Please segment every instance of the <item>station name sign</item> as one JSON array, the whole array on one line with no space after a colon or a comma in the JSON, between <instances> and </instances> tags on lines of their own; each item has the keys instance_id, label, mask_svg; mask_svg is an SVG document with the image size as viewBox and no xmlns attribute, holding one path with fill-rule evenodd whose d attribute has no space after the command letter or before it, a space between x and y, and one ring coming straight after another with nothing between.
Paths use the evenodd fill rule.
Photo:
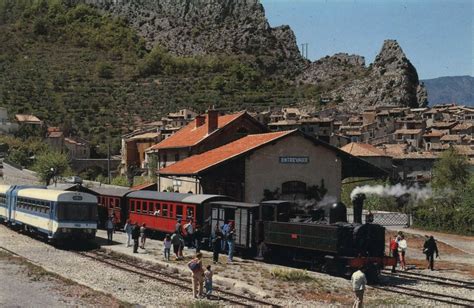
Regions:
<instances>
[{"instance_id":1,"label":"station name sign","mask_svg":"<svg viewBox=\"0 0 474 308\"><path fill-rule=\"evenodd\" d=\"M305 164L309 163L309 157L305 156L281 156L283 157L279 157L279 162L282 164Z\"/></svg>"}]
</instances>

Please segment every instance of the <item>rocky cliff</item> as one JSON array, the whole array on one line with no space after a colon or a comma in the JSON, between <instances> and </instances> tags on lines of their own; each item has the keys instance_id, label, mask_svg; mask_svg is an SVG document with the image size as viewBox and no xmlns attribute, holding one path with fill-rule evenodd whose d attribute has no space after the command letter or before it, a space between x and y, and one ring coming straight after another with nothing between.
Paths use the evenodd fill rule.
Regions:
<instances>
[{"instance_id":1,"label":"rocky cliff","mask_svg":"<svg viewBox=\"0 0 474 308\"><path fill-rule=\"evenodd\" d=\"M355 55L339 54L321 59L310 64L297 79L304 83L324 86L326 90L325 96L339 103L340 108L355 110L378 105L406 106L415 107L427 105L427 92L423 85L419 83L418 75L415 68L407 58L396 40L386 40L375 60L369 67L365 67L363 58Z\"/></svg>"},{"instance_id":2,"label":"rocky cliff","mask_svg":"<svg viewBox=\"0 0 474 308\"><path fill-rule=\"evenodd\" d=\"M219 54L271 56L274 62L281 62L291 66L301 66L304 62L299 52L294 34L289 26L270 27L266 18L263 5L257 0L126 0L82 0L100 9L125 18L146 40L149 47L159 44L176 55L187 56L209 54Z\"/></svg>"}]
</instances>

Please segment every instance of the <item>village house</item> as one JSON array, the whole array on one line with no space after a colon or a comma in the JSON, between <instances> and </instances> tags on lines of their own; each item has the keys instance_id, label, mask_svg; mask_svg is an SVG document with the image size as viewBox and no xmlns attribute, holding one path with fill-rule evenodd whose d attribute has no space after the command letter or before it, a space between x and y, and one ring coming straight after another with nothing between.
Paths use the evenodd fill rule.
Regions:
<instances>
[{"instance_id":1,"label":"village house","mask_svg":"<svg viewBox=\"0 0 474 308\"><path fill-rule=\"evenodd\" d=\"M58 152L63 152L64 150L64 135L62 131L61 131L59 127L48 127L45 141L50 147L52 149Z\"/></svg>"},{"instance_id":2,"label":"village house","mask_svg":"<svg viewBox=\"0 0 474 308\"><path fill-rule=\"evenodd\" d=\"M178 190L200 193L229 195L237 200L256 203L261 201L266 194L276 194L282 199L292 200L304 198L311 192L316 192L323 188L328 191L326 195L340 201L342 179L354 176L387 176L386 172L368 163L298 130L257 134L252 134L222 146L200 154L189 157L158 171L158 184L161 190L167 189L170 179L173 183L181 185Z\"/></svg>"},{"instance_id":3,"label":"village house","mask_svg":"<svg viewBox=\"0 0 474 308\"><path fill-rule=\"evenodd\" d=\"M418 148L421 146L422 137L424 130L422 129L399 129L394 132L396 142L401 143L406 143L413 146L413 147Z\"/></svg>"},{"instance_id":4,"label":"village house","mask_svg":"<svg viewBox=\"0 0 474 308\"><path fill-rule=\"evenodd\" d=\"M350 154L358 157L386 171L391 174L393 171L392 157L386 153L382 150L377 148L372 145L365 143L358 143L352 142L340 148L344 151Z\"/></svg>"},{"instance_id":5,"label":"village house","mask_svg":"<svg viewBox=\"0 0 474 308\"><path fill-rule=\"evenodd\" d=\"M89 142L81 138L77 137L66 137L68 138L64 138L64 145L67 150L67 154L70 159L86 159L90 158L90 146Z\"/></svg>"},{"instance_id":6,"label":"village house","mask_svg":"<svg viewBox=\"0 0 474 308\"><path fill-rule=\"evenodd\" d=\"M158 163L158 170L162 169L188 157L198 154L223 145L246 136L247 134L267 132L267 128L250 116L248 113L244 112L226 115L219 115L218 110L209 110L207 115L202 115L196 116L195 120L168 138L151 147L146 150L147 162L154 157ZM166 187L175 185L177 183L168 182Z\"/></svg>"},{"instance_id":7,"label":"village house","mask_svg":"<svg viewBox=\"0 0 474 308\"><path fill-rule=\"evenodd\" d=\"M9 134L15 133L18 129L19 127L18 123L12 122L9 119L8 113L6 108L2 107L0 107L0 133Z\"/></svg>"}]
</instances>

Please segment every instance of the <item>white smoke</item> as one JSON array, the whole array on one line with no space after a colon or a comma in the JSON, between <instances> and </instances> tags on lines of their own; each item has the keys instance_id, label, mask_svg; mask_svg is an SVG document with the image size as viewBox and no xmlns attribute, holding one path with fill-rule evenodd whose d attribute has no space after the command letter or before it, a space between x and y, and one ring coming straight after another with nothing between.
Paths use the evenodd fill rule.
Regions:
<instances>
[{"instance_id":1,"label":"white smoke","mask_svg":"<svg viewBox=\"0 0 474 308\"><path fill-rule=\"evenodd\" d=\"M324 196L322 200L317 203L317 206L324 206L329 204L333 204L337 202L337 198L333 196Z\"/></svg>"},{"instance_id":2,"label":"white smoke","mask_svg":"<svg viewBox=\"0 0 474 308\"><path fill-rule=\"evenodd\" d=\"M333 196L324 196L322 200L318 201L315 199L299 199L295 200L295 202L298 208L308 210L312 208L316 208L320 206L324 206L330 204L336 203L337 202L337 198Z\"/></svg>"},{"instance_id":3,"label":"white smoke","mask_svg":"<svg viewBox=\"0 0 474 308\"><path fill-rule=\"evenodd\" d=\"M378 185L372 186L368 185L356 187L350 194L351 200L354 200L357 194L376 195L383 197L399 197L404 195L408 195L415 201L427 200L433 196L433 192L430 186L424 187L420 187L416 185L409 187L401 184L397 184L392 186L386 185Z\"/></svg>"}]
</instances>

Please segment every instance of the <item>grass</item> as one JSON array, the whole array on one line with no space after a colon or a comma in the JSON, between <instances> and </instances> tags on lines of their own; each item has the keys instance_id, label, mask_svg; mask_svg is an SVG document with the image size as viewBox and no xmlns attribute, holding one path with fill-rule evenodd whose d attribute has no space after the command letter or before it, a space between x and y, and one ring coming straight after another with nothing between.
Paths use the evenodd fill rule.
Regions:
<instances>
[{"instance_id":1,"label":"grass","mask_svg":"<svg viewBox=\"0 0 474 308\"><path fill-rule=\"evenodd\" d=\"M309 275L307 271L290 269L273 268L270 273L272 277L283 281L292 282L307 282L315 280L314 278Z\"/></svg>"}]
</instances>

